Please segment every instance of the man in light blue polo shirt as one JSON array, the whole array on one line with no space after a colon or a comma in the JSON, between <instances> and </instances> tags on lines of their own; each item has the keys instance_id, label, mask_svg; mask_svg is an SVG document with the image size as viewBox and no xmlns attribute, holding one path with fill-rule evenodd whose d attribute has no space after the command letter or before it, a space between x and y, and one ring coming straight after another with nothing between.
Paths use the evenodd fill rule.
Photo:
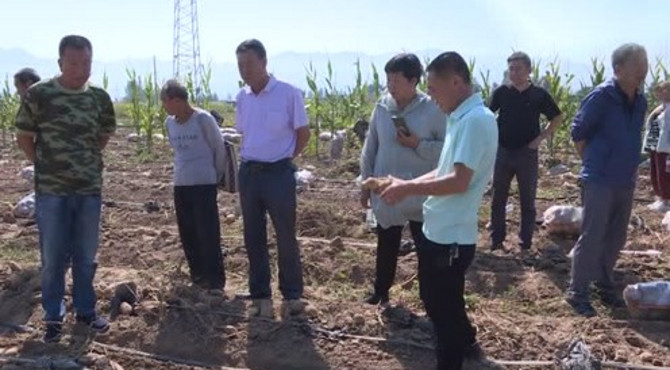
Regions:
<instances>
[{"instance_id":1,"label":"man in light blue polo shirt","mask_svg":"<svg viewBox=\"0 0 670 370\"><path fill-rule=\"evenodd\" d=\"M438 369L461 370L464 358L478 359L483 355L476 341L476 332L466 315L464 298L465 272L473 260L478 232L478 212L486 185L492 174L498 143L498 130L493 113L485 106L480 94L473 93L470 74L466 61L456 52L446 52L435 58L428 66L428 92L444 112L448 114L445 141L437 169L410 181L393 178L392 184L382 192L381 198L392 205L411 195L429 195L423 206L424 222L423 231L425 235L424 241L418 248L420 294L428 315L434 324L437 340L436 350Z\"/></svg>"}]
</instances>

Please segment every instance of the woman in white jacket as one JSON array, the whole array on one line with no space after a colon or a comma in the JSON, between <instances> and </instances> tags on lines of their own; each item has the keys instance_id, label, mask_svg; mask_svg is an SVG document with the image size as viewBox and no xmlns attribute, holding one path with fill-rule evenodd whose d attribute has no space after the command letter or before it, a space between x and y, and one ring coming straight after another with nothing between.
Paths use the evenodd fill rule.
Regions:
<instances>
[{"instance_id":1,"label":"woman in white jacket","mask_svg":"<svg viewBox=\"0 0 670 370\"><path fill-rule=\"evenodd\" d=\"M670 113L668 109L670 106L670 80L655 86L654 93L663 104L652 111L647 120L644 144L644 149L650 153L650 166L651 180L657 200L648 207L652 210L664 213L670 210Z\"/></svg>"}]
</instances>

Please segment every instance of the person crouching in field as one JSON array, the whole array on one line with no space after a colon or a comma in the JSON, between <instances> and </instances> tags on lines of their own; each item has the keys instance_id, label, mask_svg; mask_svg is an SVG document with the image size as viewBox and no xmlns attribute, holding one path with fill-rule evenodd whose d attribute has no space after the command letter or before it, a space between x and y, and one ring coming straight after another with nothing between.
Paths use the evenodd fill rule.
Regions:
<instances>
[{"instance_id":1,"label":"person crouching in field","mask_svg":"<svg viewBox=\"0 0 670 370\"><path fill-rule=\"evenodd\" d=\"M204 289L221 290L225 287L225 274L220 243L220 222L217 201L217 185L224 173L225 161L224 141L215 120L208 112L191 106L186 88L176 80L168 80L162 88L160 96L164 108L170 116L166 120L166 124L169 140L174 152L174 201L180 237L190 271L192 283Z\"/></svg>"},{"instance_id":2,"label":"person crouching in field","mask_svg":"<svg viewBox=\"0 0 670 370\"><path fill-rule=\"evenodd\" d=\"M651 210L664 213L670 210L670 113L667 112L670 105L670 80L656 86L653 92L662 103L649 116L647 121L644 144L644 150L650 153L650 173L653 190L658 200L649 206Z\"/></svg>"},{"instance_id":3,"label":"person crouching in field","mask_svg":"<svg viewBox=\"0 0 670 370\"><path fill-rule=\"evenodd\" d=\"M360 158L361 178L392 176L405 179L417 177L433 170L436 166L444 143L445 123L446 117L436 104L425 94L417 90L423 71L422 65L416 55L403 53L395 56L388 61L385 67L388 93L381 97L374 109L370 122L370 126ZM421 243L423 221L422 204L426 197L410 197L397 205L389 205L368 190L361 190L361 203L364 208L372 207L378 223L376 230L377 236L376 273L373 292L365 301L370 304L386 304L389 300L389 290L392 286L396 270L398 253L401 245L401 236L404 226L408 223L415 245Z\"/></svg>"}]
</instances>

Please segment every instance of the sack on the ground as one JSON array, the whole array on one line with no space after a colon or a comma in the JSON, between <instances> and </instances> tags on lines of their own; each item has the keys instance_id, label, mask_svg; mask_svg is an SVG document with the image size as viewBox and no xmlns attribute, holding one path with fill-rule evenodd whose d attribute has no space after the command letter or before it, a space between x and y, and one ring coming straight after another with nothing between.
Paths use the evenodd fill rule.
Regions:
<instances>
[{"instance_id":1,"label":"sack on the ground","mask_svg":"<svg viewBox=\"0 0 670 370\"><path fill-rule=\"evenodd\" d=\"M583 218L583 209L580 207L565 205L555 205L546 210L543 215L543 224L549 233L553 234L574 235L578 235L581 233L581 229Z\"/></svg>"},{"instance_id":2,"label":"sack on the ground","mask_svg":"<svg viewBox=\"0 0 670 370\"><path fill-rule=\"evenodd\" d=\"M664 226L667 231L670 231L670 211L667 211L663 219L661 224Z\"/></svg>"},{"instance_id":3,"label":"sack on the ground","mask_svg":"<svg viewBox=\"0 0 670 370\"><path fill-rule=\"evenodd\" d=\"M331 159L336 160L341 158L345 143L346 139L346 130L339 130L334 133L332 141L331 140L330 157Z\"/></svg>"},{"instance_id":4,"label":"sack on the ground","mask_svg":"<svg viewBox=\"0 0 670 370\"><path fill-rule=\"evenodd\" d=\"M573 340L565 351L557 360L557 368L561 370L599 370L602 368L601 361L594 357L588 346L582 338L578 338Z\"/></svg>"},{"instance_id":5,"label":"sack on the ground","mask_svg":"<svg viewBox=\"0 0 670 370\"><path fill-rule=\"evenodd\" d=\"M623 296L630 313L632 317L639 319L656 320L670 320L670 281L655 281L653 282L647 282L629 285L624 289Z\"/></svg>"},{"instance_id":6,"label":"sack on the ground","mask_svg":"<svg viewBox=\"0 0 670 370\"><path fill-rule=\"evenodd\" d=\"M19 218L33 218L35 214L35 193L33 192L21 199L16 205L13 210L14 217Z\"/></svg>"},{"instance_id":7,"label":"sack on the ground","mask_svg":"<svg viewBox=\"0 0 670 370\"><path fill-rule=\"evenodd\" d=\"M34 167L33 165L25 167L21 170L20 175L22 178L26 180L32 184L34 181Z\"/></svg>"}]
</instances>

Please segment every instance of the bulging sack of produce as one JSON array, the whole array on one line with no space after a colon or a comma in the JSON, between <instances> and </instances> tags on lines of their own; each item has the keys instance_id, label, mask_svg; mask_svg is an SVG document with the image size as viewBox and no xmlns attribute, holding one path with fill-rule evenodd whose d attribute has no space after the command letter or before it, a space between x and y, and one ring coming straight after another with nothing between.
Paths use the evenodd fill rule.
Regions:
<instances>
[{"instance_id":1,"label":"bulging sack of produce","mask_svg":"<svg viewBox=\"0 0 670 370\"><path fill-rule=\"evenodd\" d=\"M13 209L13 213L16 218L30 218L34 217L35 211L35 193L31 193L20 200Z\"/></svg>"},{"instance_id":2,"label":"bulging sack of produce","mask_svg":"<svg viewBox=\"0 0 670 370\"><path fill-rule=\"evenodd\" d=\"M662 221L662 225L664 226L667 231L670 231L670 211L667 211Z\"/></svg>"},{"instance_id":3,"label":"bulging sack of produce","mask_svg":"<svg viewBox=\"0 0 670 370\"><path fill-rule=\"evenodd\" d=\"M581 233L581 229L583 218L583 209L580 207L565 205L554 205L546 210L543 215L543 224L549 233L555 234L574 235L578 235Z\"/></svg>"},{"instance_id":4,"label":"bulging sack of produce","mask_svg":"<svg viewBox=\"0 0 670 370\"><path fill-rule=\"evenodd\" d=\"M670 320L670 281L656 281L652 282L646 282L629 285L623 290L623 297L630 313L633 318L651 320Z\"/></svg>"},{"instance_id":5,"label":"bulging sack of produce","mask_svg":"<svg viewBox=\"0 0 670 370\"><path fill-rule=\"evenodd\" d=\"M34 179L34 167L33 165L25 167L21 170L20 175L21 177L31 183L33 183Z\"/></svg>"}]
</instances>

